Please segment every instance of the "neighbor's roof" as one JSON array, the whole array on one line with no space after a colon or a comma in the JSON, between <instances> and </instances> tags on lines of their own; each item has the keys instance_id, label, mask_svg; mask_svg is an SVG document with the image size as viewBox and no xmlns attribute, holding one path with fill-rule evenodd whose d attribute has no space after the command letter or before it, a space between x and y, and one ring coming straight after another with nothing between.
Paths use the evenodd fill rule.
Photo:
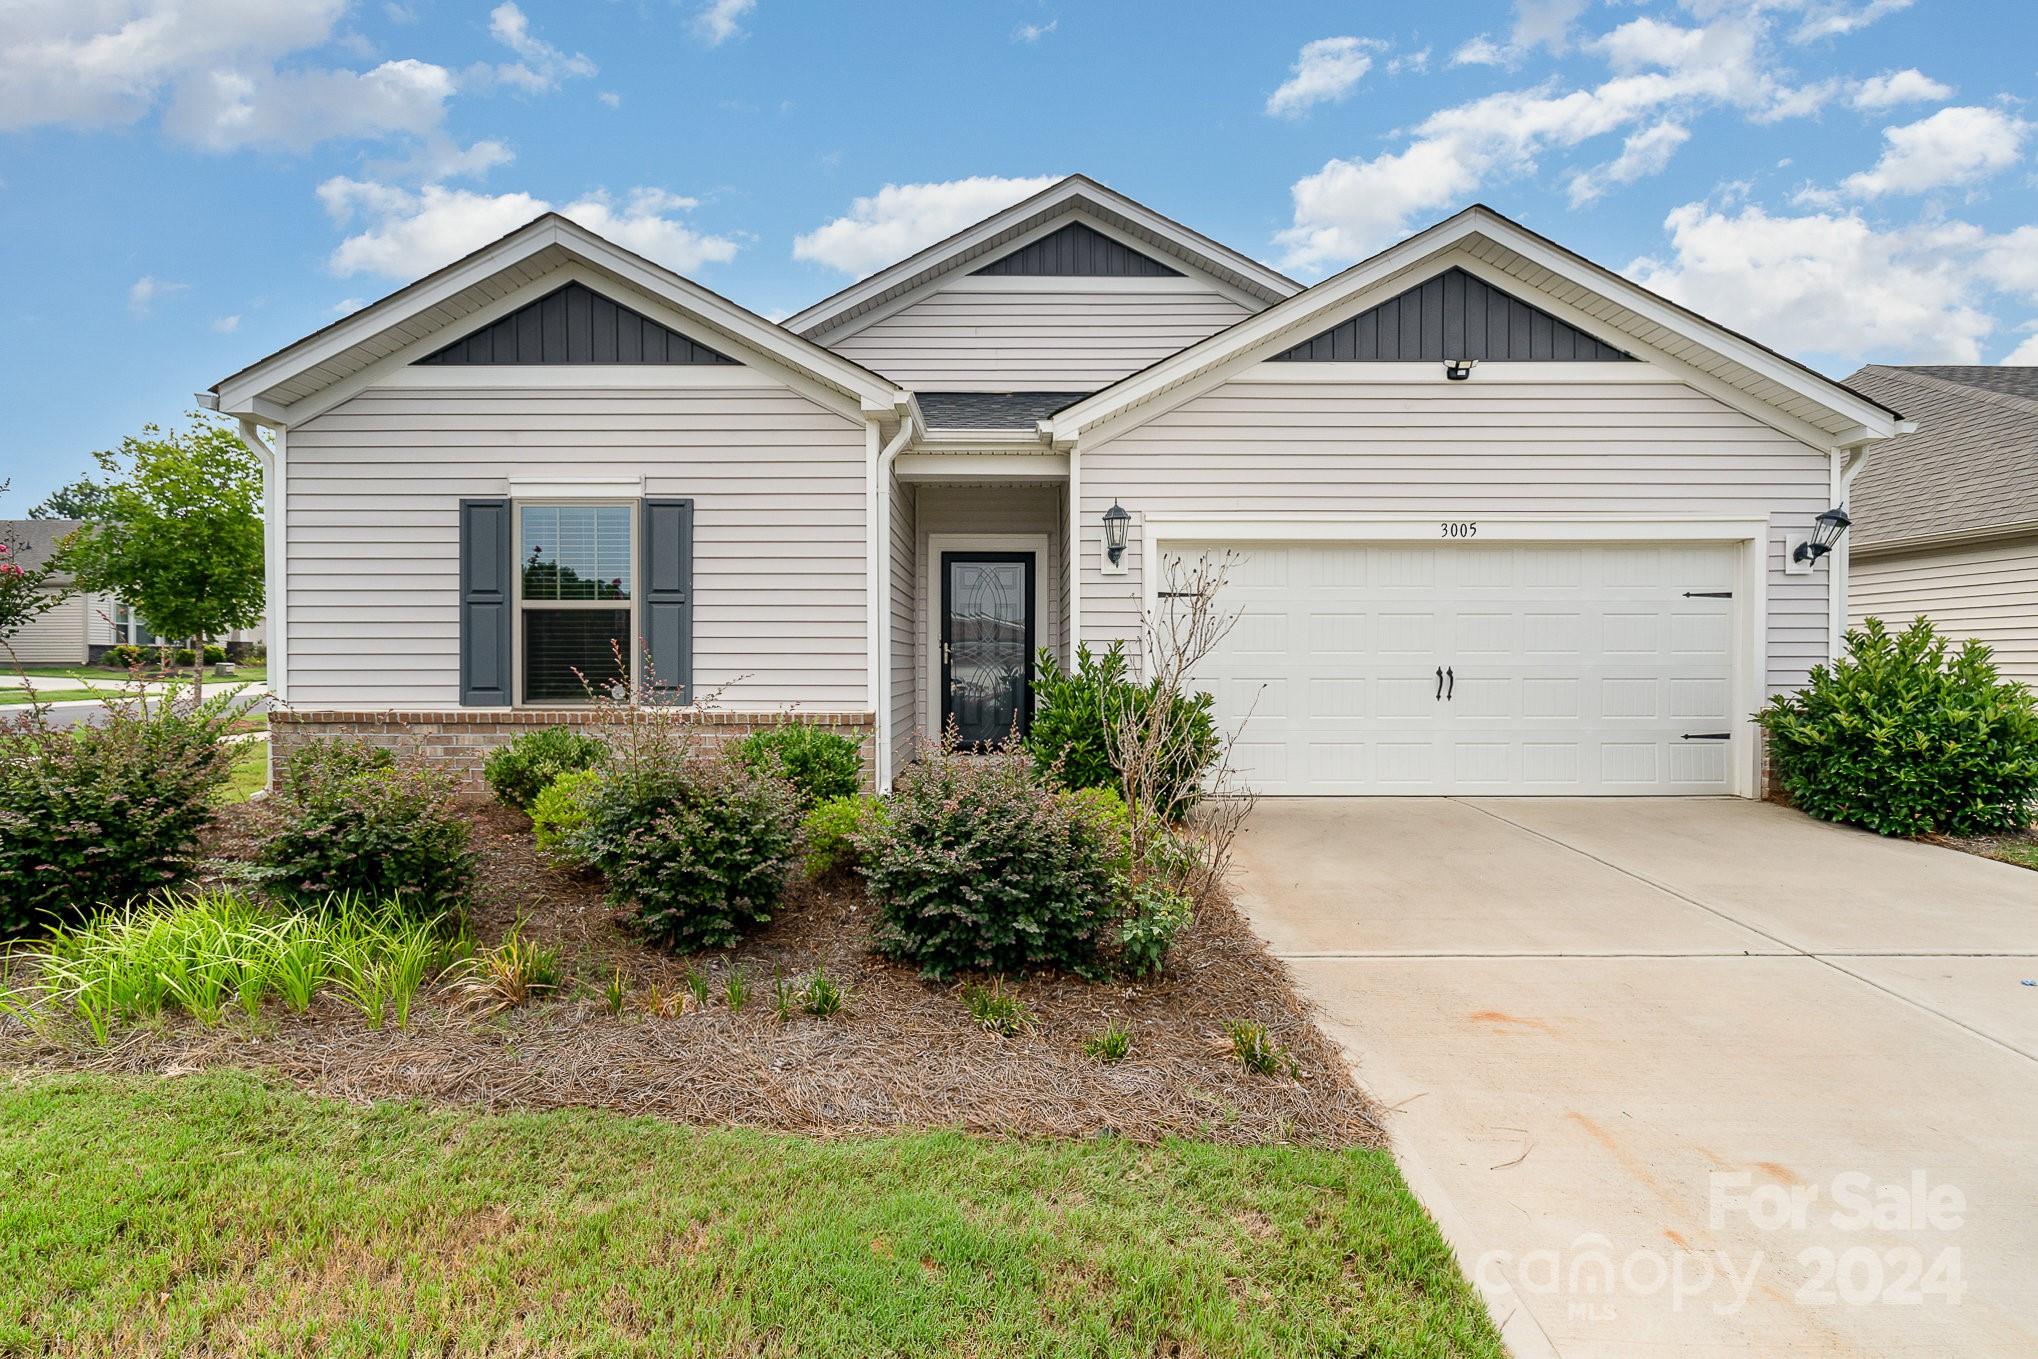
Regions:
<instances>
[{"instance_id":1,"label":"neighbor's roof","mask_svg":"<svg viewBox=\"0 0 2038 1359\"><path fill-rule=\"evenodd\" d=\"M2038 367L1898 366L1868 365L1851 376L1848 384L1901 407L1917 429L1875 448L1854 486L1848 508L1855 521L1851 533L1855 549L1880 549L2017 529L2038 530Z\"/></svg>"},{"instance_id":2,"label":"neighbor's roof","mask_svg":"<svg viewBox=\"0 0 2038 1359\"><path fill-rule=\"evenodd\" d=\"M83 526L83 521L68 519L23 519L19 520L0 520L0 536L16 548L15 562L25 570L35 570L47 563L60 540ZM68 577L58 577L60 584Z\"/></svg>"},{"instance_id":3,"label":"neighbor's roof","mask_svg":"<svg viewBox=\"0 0 2038 1359\"><path fill-rule=\"evenodd\" d=\"M1547 239L1483 204L1475 204L1366 260L1117 382L1052 417L1053 440L1063 445L1082 432L1151 402L1179 403L1182 393L1231 365L1277 354L1354 312L1458 263L1490 271L1497 287L1513 279L1528 301L1564 303L1569 321L1640 358L1668 360L1695 369L1823 439L1871 441L1891 437L1901 420L1896 410L1720 324L1713 322Z\"/></svg>"},{"instance_id":4,"label":"neighbor's roof","mask_svg":"<svg viewBox=\"0 0 2038 1359\"><path fill-rule=\"evenodd\" d=\"M905 404L904 389L859 364L825 349L674 272L616 244L557 213L547 212L499 239L220 381L209 390L223 412L282 424L293 405L360 374L390 356L450 330L529 284L574 264L590 269L682 314L688 327L740 360L761 355L875 409L891 410Z\"/></svg>"},{"instance_id":5,"label":"neighbor's roof","mask_svg":"<svg viewBox=\"0 0 2038 1359\"><path fill-rule=\"evenodd\" d=\"M954 429L1017 430L1032 436L1037 422L1084 398L1088 393L1061 391L1020 391L1016 392L919 392L916 398L929 428Z\"/></svg>"},{"instance_id":6,"label":"neighbor's roof","mask_svg":"<svg viewBox=\"0 0 2038 1359\"><path fill-rule=\"evenodd\" d=\"M1079 212L1128 237L1167 264L1183 263L1264 306L1300 292L1302 285L1275 270L1082 175L1071 175L1026 199L857 282L787 319L785 327L803 335L832 337L847 324L946 273L1006 251L1016 240L1051 222Z\"/></svg>"}]
</instances>

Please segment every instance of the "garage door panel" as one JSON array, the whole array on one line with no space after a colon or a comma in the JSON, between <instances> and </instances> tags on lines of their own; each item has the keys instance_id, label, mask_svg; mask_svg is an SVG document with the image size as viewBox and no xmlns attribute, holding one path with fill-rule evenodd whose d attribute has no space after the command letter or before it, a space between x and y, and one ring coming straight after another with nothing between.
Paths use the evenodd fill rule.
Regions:
<instances>
[{"instance_id":1,"label":"garage door panel","mask_svg":"<svg viewBox=\"0 0 2038 1359\"><path fill-rule=\"evenodd\" d=\"M1213 693L1219 719L1242 733L1234 763L1256 791L1273 794L1511 792L1563 794L1731 792L1734 742L1685 740L1732 729L1735 600L1687 595L1688 591L1732 590L1739 570L1732 547L1639 545L1451 546L1288 545L1272 548L1183 546L1181 556L1237 554L1227 601L1242 617L1197 678ZM1452 671L1441 698L1437 671Z\"/></svg>"}]
</instances>

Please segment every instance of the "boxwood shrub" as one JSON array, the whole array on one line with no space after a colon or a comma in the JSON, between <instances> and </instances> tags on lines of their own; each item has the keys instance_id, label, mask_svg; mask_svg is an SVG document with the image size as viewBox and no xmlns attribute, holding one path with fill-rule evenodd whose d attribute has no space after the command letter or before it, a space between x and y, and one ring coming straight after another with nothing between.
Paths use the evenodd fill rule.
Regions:
<instances>
[{"instance_id":1,"label":"boxwood shrub","mask_svg":"<svg viewBox=\"0 0 2038 1359\"><path fill-rule=\"evenodd\" d=\"M490 753L484 767L484 777L500 801L519 810L529 811L537 798L560 774L590 769L606 761L609 749L602 741L567 725L543 727L521 735Z\"/></svg>"},{"instance_id":2,"label":"boxwood shrub","mask_svg":"<svg viewBox=\"0 0 2038 1359\"><path fill-rule=\"evenodd\" d=\"M785 780L758 772L740 759L659 755L625 760L603 771L586 802L586 820L574 839L587 865L606 876L610 903L626 912L646 940L686 951L731 946L746 931L770 919L797 864L800 847L800 810L796 794Z\"/></svg>"},{"instance_id":3,"label":"boxwood shrub","mask_svg":"<svg viewBox=\"0 0 2038 1359\"><path fill-rule=\"evenodd\" d=\"M737 758L757 772L781 778L792 784L804 808L829 799L854 796L863 784L858 742L835 732L801 722L759 729L736 744Z\"/></svg>"},{"instance_id":4,"label":"boxwood shrub","mask_svg":"<svg viewBox=\"0 0 2038 1359\"><path fill-rule=\"evenodd\" d=\"M1112 866L1114 831L1094 804L1057 795L1038 781L1032 758L1022 749L1007 747L979 755L937 747L901 774L891 798L887 822L863 829L856 837L872 902L879 912L878 949L938 978L966 968L1008 972L1048 966L1095 974L1117 914Z\"/></svg>"},{"instance_id":5,"label":"boxwood shrub","mask_svg":"<svg viewBox=\"0 0 2038 1359\"><path fill-rule=\"evenodd\" d=\"M1859 825L1886 835L1972 835L2022 829L2038 810L2038 703L2027 688L1999 677L1986 646L1970 640L1955 649L1922 617L1897 634L1875 618L1847 634L1847 654L1832 665L1815 668L1804 690L1775 697L1758 718L1768 733L1775 776L1799 808L1816 817Z\"/></svg>"}]
</instances>

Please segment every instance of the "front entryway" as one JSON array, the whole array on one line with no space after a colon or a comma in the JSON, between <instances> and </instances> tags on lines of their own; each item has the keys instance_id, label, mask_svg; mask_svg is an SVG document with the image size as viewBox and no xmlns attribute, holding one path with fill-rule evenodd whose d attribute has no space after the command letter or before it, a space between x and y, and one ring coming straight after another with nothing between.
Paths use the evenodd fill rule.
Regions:
<instances>
[{"instance_id":1,"label":"front entryway","mask_svg":"<svg viewBox=\"0 0 2038 1359\"><path fill-rule=\"evenodd\" d=\"M1032 670L1036 644L1036 554L1026 551L950 551L941 553L939 694L943 729L951 724L964 745L997 743L1029 730L1032 706Z\"/></svg>"},{"instance_id":2,"label":"front entryway","mask_svg":"<svg viewBox=\"0 0 2038 1359\"><path fill-rule=\"evenodd\" d=\"M1168 544L1170 555L1237 554L1224 596L1240 617L1196 677L1215 696L1217 716L1237 737L1233 767L1260 794L1720 794L1734 792L1750 699L1738 691L1740 546L1725 544L1451 544Z\"/></svg>"}]
</instances>

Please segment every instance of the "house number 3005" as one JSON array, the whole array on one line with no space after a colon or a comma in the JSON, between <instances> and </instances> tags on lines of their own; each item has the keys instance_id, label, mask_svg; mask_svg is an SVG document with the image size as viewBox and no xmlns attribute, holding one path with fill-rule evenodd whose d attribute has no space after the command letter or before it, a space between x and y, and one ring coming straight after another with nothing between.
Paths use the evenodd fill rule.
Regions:
<instances>
[{"instance_id":1,"label":"house number 3005","mask_svg":"<svg viewBox=\"0 0 2038 1359\"><path fill-rule=\"evenodd\" d=\"M1477 521L1444 521L1440 523L1442 537L1449 539L1468 539L1476 536L1478 529Z\"/></svg>"}]
</instances>

